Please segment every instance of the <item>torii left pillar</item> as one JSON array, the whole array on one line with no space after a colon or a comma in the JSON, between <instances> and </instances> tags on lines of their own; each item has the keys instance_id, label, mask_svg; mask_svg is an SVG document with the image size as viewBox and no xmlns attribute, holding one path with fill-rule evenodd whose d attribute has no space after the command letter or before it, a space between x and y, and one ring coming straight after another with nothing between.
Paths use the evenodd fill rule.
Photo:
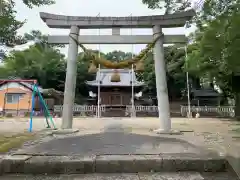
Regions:
<instances>
[{"instance_id":1,"label":"torii left pillar","mask_svg":"<svg viewBox=\"0 0 240 180\"><path fill-rule=\"evenodd\" d=\"M68 54L67 65L66 76L64 94L63 112L62 119L62 124L61 128L64 129L70 129L72 128L73 114L73 110L75 95L76 82L77 72L77 63L78 49L78 45L72 38L73 38L77 40L78 38L79 32L79 28L76 26L72 26L70 31L71 39L70 37L69 40L69 45Z\"/></svg>"}]
</instances>

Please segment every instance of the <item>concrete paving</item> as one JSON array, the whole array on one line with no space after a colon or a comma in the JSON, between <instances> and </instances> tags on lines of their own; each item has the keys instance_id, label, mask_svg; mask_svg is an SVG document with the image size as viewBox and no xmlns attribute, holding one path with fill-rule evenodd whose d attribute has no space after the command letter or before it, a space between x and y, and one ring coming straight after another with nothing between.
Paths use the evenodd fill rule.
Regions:
<instances>
[{"instance_id":1,"label":"concrete paving","mask_svg":"<svg viewBox=\"0 0 240 180\"><path fill-rule=\"evenodd\" d=\"M17 154L42 155L81 155L85 156L92 155L102 155L106 154L110 155L119 154L142 154L179 153L192 153L202 155L210 153L211 152L188 142L180 139L169 137L165 137L144 135L136 134L121 132L104 132L102 133L92 134L72 136L63 138L57 138L50 141L41 143L36 146L30 147L17 152Z\"/></svg>"},{"instance_id":2,"label":"concrete paving","mask_svg":"<svg viewBox=\"0 0 240 180\"><path fill-rule=\"evenodd\" d=\"M48 141L43 142L20 150L16 152L11 156L3 157L1 165L4 173L15 173L42 174L46 173L51 174L70 174L101 173L126 173L149 172L168 172L185 171L208 172L221 172L226 170L226 162L224 157L220 157L217 153L197 145L197 143L191 143L176 136L158 135L154 133L146 134L136 134L128 132L121 124L115 123L110 123L104 127L103 132L92 134L78 134L59 136L54 137Z\"/></svg>"},{"instance_id":3,"label":"concrete paving","mask_svg":"<svg viewBox=\"0 0 240 180\"><path fill-rule=\"evenodd\" d=\"M127 128L119 121L113 121L106 124L99 133L89 134L88 133L82 134L81 133L70 136L58 136L49 141L40 143L35 146L31 146L27 148L18 151L14 154L39 155L51 155L55 156L58 155L62 156L67 155L80 155L84 156L95 155L115 155L138 154L160 154L165 153L169 154L176 153L188 153L195 154L199 156L211 154L212 152L201 147L198 143L193 144L187 141L176 136L163 135L161 136L154 133L142 134L136 134L132 132Z\"/></svg>"},{"instance_id":4,"label":"concrete paving","mask_svg":"<svg viewBox=\"0 0 240 180\"><path fill-rule=\"evenodd\" d=\"M8 175L0 177L1 179L2 180L239 180L239 178L238 178L232 174L227 172L223 173L207 173L185 172L180 172L178 173L149 173L127 174L101 174L79 175L59 175L55 176L43 175L36 175L38 176L30 175Z\"/></svg>"},{"instance_id":5,"label":"concrete paving","mask_svg":"<svg viewBox=\"0 0 240 180\"><path fill-rule=\"evenodd\" d=\"M141 134L132 133L119 122L115 121L105 125L102 131L98 133L78 133L70 135L61 135L53 136L50 140L42 142L38 144L24 148L14 153L13 156L4 157L2 163L4 173L37 173L35 174L48 173L52 174L57 173L63 174L74 173L80 174L83 173L116 173L155 172L163 171L167 172L182 171L189 171L208 172L215 171L220 172L226 170L226 162L224 158L219 156L216 152L204 148L197 143L193 143L185 140L185 137L179 138L175 135L156 135L155 133ZM195 142L198 139L194 138Z\"/></svg>"}]
</instances>

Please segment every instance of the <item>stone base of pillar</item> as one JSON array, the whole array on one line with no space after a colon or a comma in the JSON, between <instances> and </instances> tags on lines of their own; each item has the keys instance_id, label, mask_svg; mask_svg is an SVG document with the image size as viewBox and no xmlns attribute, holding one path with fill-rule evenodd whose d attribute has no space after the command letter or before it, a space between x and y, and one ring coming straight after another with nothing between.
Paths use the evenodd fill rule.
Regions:
<instances>
[{"instance_id":1,"label":"stone base of pillar","mask_svg":"<svg viewBox=\"0 0 240 180\"><path fill-rule=\"evenodd\" d=\"M192 111L191 113L187 113L187 118L193 118L193 116Z\"/></svg>"},{"instance_id":2,"label":"stone base of pillar","mask_svg":"<svg viewBox=\"0 0 240 180\"><path fill-rule=\"evenodd\" d=\"M171 129L171 130L157 129L152 131L158 134L175 135L180 135L184 134L180 131Z\"/></svg>"},{"instance_id":3,"label":"stone base of pillar","mask_svg":"<svg viewBox=\"0 0 240 180\"><path fill-rule=\"evenodd\" d=\"M71 134L79 132L79 129L57 129L59 130L54 130L50 133L53 135L62 135Z\"/></svg>"}]
</instances>

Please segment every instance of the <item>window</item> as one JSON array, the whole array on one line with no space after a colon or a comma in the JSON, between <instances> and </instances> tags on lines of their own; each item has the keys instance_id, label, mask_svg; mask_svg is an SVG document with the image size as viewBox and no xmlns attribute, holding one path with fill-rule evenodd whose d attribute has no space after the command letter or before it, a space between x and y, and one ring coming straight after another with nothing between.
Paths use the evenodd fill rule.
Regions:
<instances>
[{"instance_id":1,"label":"window","mask_svg":"<svg viewBox=\"0 0 240 180\"><path fill-rule=\"evenodd\" d=\"M20 99L24 94L22 93L7 93L6 96L6 103L18 103Z\"/></svg>"}]
</instances>

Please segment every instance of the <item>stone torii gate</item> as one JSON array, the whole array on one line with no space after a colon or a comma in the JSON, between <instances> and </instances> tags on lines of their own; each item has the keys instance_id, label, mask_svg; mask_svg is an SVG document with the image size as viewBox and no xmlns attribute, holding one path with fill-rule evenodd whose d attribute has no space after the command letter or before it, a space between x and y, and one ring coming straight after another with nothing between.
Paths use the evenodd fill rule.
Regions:
<instances>
[{"instance_id":1,"label":"stone torii gate","mask_svg":"<svg viewBox=\"0 0 240 180\"><path fill-rule=\"evenodd\" d=\"M162 28L166 28L183 27L187 21L191 19L195 13L193 10L189 10L189 11L167 15L145 16L119 17L96 17L74 16L67 16L50 14L41 12L40 15L41 19L51 28L55 28L70 29L70 33L73 38L78 39L79 42L83 44L147 44L152 42L153 40L161 35L161 39L158 39L153 50L154 54L156 81L157 94L160 125L158 132L166 133L171 132L171 127L170 112L165 68L164 51L163 44L186 43L186 39L185 35L163 35ZM76 74L77 70L76 67L78 51L78 45L73 39L68 36L49 36L48 42L54 44L69 44L66 76L64 96L62 129L72 129L73 109L75 96L76 78ZM120 35L120 28L153 28L153 35ZM112 35L80 35L80 29L98 29L100 28L112 28Z\"/></svg>"}]
</instances>

